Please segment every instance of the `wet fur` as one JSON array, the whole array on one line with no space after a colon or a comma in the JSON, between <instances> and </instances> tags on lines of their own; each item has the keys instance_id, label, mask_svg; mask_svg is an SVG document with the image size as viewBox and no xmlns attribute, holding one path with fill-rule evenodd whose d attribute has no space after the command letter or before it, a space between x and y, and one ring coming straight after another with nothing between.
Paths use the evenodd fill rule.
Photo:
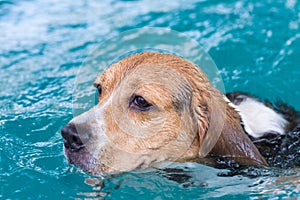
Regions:
<instances>
[{"instance_id":1,"label":"wet fur","mask_svg":"<svg viewBox=\"0 0 300 200\"><path fill-rule=\"evenodd\" d=\"M267 107L273 110L278 114L282 116L288 123L286 125L284 129L285 134L294 130L296 126L300 124L300 112L297 111L292 107L280 100L279 100L273 104L268 100L261 101L261 100L253 95L247 93L241 92L233 92L231 93L227 93L226 95L229 100L234 104L238 106L242 103L243 103L244 99L239 97L243 97L250 98L258 102L262 103ZM278 133L274 132L272 133L266 131L263 135L276 134Z\"/></svg>"},{"instance_id":2,"label":"wet fur","mask_svg":"<svg viewBox=\"0 0 300 200\"><path fill-rule=\"evenodd\" d=\"M99 103L92 109L72 119L69 123L75 125L78 133L83 140L84 148L75 152L65 147L65 153L69 162L79 166L89 173L94 174L141 169L159 164L163 162L178 162L192 161L203 158L210 158L221 157L245 165L267 165L266 161L245 133L241 124L240 116L234 107L226 100L221 92L214 88L202 70L194 64L179 57L167 54L145 52L130 56L112 65L97 78L94 85L102 85L102 93L99 97ZM134 94L142 96L154 106L149 111L144 112L128 107L128 103Z\"/></svg>"},{"instance_id":3,"label":"wet fur","mask_svg":"<svg viewBox=\"0 0 300 200\"><path fill-rule=\"evenodd\" d=\"M274 104L267 100L265 101L261 101L254 96L246 93L240 92L234 92L226 94L226 95L235 105L239 105L243 103L244 99L243 97L250 98L263 103L266 106L274 110L275 112L284 117L284 119L288 122L285 127L284 134L280 134L273 131L271 132L267 131L263 133L261 137L252 137L250 134L249 136L255 145L267 161L270 166L284 168L290 168L300 166L300 153L299 149L300 145L300 112L298 112L292 107L286 104L281 101L278 101Z\"/></svg>"}]
</instances>

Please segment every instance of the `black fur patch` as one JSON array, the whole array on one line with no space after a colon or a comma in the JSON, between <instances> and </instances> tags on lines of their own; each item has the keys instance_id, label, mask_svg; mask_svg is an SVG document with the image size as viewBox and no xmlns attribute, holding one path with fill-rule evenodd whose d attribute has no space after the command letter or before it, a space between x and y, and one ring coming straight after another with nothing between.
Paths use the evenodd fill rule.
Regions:
<instances>
[{"instance_id":1,"label":"black fur patch","mask_svg":"<svg viewBox=\"0 0 300 200\"><path fill-rule=\"evenodd\" d=\"M227 97L233 104L238 105L243 101L248 98L252 98L258 101L264 103L268 107L272 109L276 112L282 115L288 122L284 135L280 135L272 133L265 133L261 138L256 138L249 136L253 142L260 152L265 158L271 167L290 168L300 166L300 112L297 111L292 107L286 104L281 101L278 101L274 104L268 101L261 101L257 98L249 94L241 92L234 92L226 94Z\"/></svg>"}]
</instances>

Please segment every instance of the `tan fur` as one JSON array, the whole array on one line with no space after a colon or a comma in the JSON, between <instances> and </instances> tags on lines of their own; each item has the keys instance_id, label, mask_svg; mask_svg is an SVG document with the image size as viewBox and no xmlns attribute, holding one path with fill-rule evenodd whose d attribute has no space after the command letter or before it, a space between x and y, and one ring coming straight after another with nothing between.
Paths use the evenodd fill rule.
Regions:
<instances>
[{"instance_id":1,"label":"tan fur","mask_svg":"<svg viewBox=\"0 0 300 200\"><path fill-rule=\"evenodd\" d=\"M204 73L198 66L182 58L166 54L145 52L141 54L132 55L111 66L96 79L95 85L101 84L103 91L97 106L88 112L73 119L71 123L75 124L78 132L84 138L89 138L85 145L84 150L72 153L67 152L68 159L93 174L104 172L124 171L151 166L164 161L187 161L207 156L214 155L222 156L244 164L266 164L264 159L244 132L240 124L240 117L236 111L228 105L219 91L213 87ZM128 103L133 95L143 96L154 107L148 111L141 111L130 108ZM77 159L79 153L83 156ZM84 164L87 160L89 164Z\"/></svg>"}]
</instances>

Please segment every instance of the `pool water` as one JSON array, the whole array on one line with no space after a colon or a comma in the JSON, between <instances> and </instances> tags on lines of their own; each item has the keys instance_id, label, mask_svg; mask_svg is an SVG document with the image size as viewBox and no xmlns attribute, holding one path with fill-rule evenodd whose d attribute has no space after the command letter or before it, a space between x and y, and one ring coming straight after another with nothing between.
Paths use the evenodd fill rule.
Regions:
<instances>
[{"instance_id":1,"label":"pool water","mask_svg":"<svg viewBox=\"0 0 300 200\"><path fill-rule=\"evenodd\" d=\"M215 62L223 81L226 91L244 91L273 102L279 99L300 110L300 67L300 2L295 0L280 1L228 1L224 2L203 0L186 2L182 0L169 1L130 0L76 1L26 0L22 1L0 0L0 177L0 199L54 199L73 198L144 199L227 199L278 199L291 197L297 199L300 195L300 169L281 170L277 169L248 169L242 174L233 174L227 170L220 170L194 163L179 164L170 170L157 170L146 172L129 172L104 178L92 177L73 166L67 165L62 151L63 143L59 130L72 118L74 113L72 100L78 71L90 53L110 38L122 35L124 31L147 27L157 27L170 29L179 32L196 41L208 52ZM118 45L112 45L110 51L118 53Z\"/></svg>"}]
</instances>

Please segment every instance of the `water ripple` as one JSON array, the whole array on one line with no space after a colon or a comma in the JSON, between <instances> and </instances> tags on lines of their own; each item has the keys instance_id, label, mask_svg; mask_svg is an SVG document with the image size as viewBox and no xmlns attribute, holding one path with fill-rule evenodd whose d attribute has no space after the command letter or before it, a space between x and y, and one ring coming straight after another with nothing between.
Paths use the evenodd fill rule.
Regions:
<instances>
[{"instance_id":1,"label":"water ripple","mask_svg":"<svg viewBox=\"0 0 300 200\"><path fill-rule=\"evenodd\" d=\"M132 1L117 1L113 0L95 1L43 1L37 0L25 1L5 0L0 2L0 131L0 198L30 198L35 199L56 198L88 198L98 196L111 198L130 197L161 198L254 198L282 198L287 197L296 198L299 193L299 168L289 172L267 173L258 178L236 175L231 177L217 176L223 174L218 170L199 165L185 168L182 173L175 173L175 177L181 177L184 181L179 183L171 179L168 173L145 174L127 173L106 179L103 187L86 184L84 179L90 176L67 165L62 152L63 142L60 135L60 130L72 117L72 98L75 79L79 68L91 51L107 38L120 35L124 31L134 28L150 27L166 27L183 33L198 41L210 53L217 65L223 78L227 91L240 90L253 93L264 99L274 100L279 96L286 102L300 109L299 101L300 93L298 88L300 84L299 57L299 45L300 2L295 0L258 2L248 1L186 1L182 0L170 1L154 1L150 0ZM118 55L118 46L112 45L104 49L109 54ZM193 173L196 180L184 180L186 173ZM82 97L94 94L92 89L90 94L78 92L77 96ZM85 89L91 86L83 85Z\"/></svg>"}]
</instances>

